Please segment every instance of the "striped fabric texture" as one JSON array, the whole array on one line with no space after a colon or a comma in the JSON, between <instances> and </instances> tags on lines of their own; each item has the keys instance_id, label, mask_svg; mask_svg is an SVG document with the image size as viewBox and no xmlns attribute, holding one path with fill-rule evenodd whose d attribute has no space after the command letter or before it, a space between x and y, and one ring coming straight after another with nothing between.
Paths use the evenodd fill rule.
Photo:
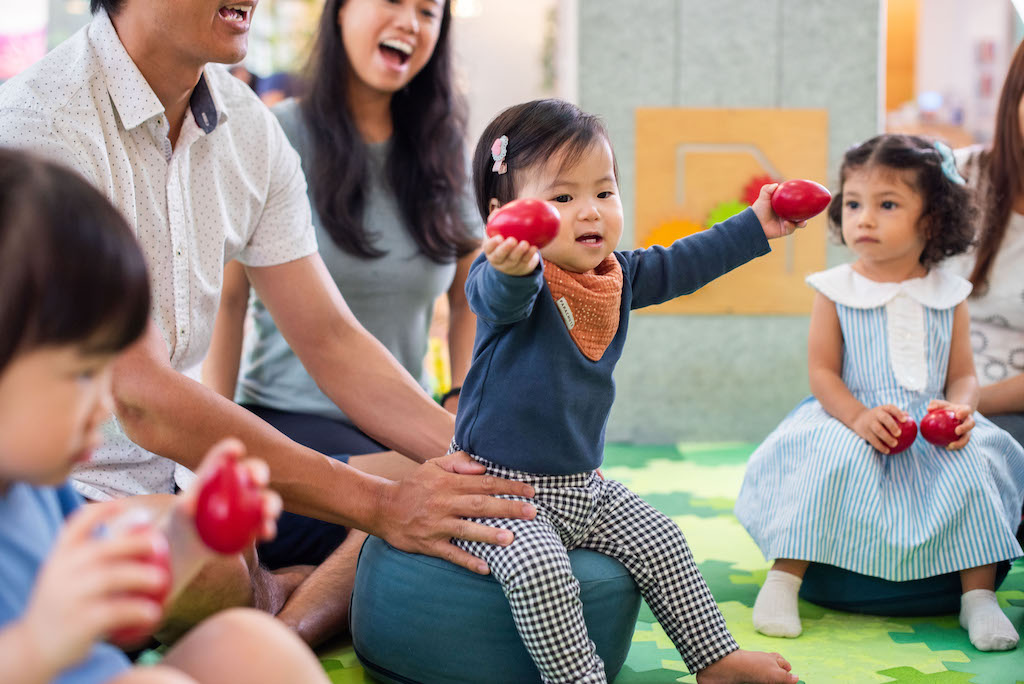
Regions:
<instances>
[{"instance_id":1,"label":"striped fabric texture","mask_svg":"<svg viewBox=\"0 0 1024 684\"><path fill-rule=\"evenodd\" d=\"M787 558L834 565L856 572L895 581L911 580L1020 557L1023 553L1015 537L1024 498L1024 448L979 413L969 442L962 450L946 451L919 437L909 449L896 455L883 455L823 409L813 396L800 403L752 454L734 512L768 559ZM920 422L929 401L944 395L954 309L923 308L928 376L924 390L915 392L898 383L892 369L886 307L853 308L836 303L844 340L843 379L854 395L868 407L894 403Z\"/></svg>"}]
</instances>

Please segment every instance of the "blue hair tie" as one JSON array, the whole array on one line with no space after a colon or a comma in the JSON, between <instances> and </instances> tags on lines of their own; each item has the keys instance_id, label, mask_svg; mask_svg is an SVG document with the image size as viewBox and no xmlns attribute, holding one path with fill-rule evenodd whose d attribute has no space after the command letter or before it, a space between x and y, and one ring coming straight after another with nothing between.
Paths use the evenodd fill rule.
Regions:
<instances>
[{"instance_id":1,"label":"blue hair tie","mask_svg":"<svg viewBox=\"0 0 1024 684\"><path fill-rule=\"evenodd\" d=\"M954 183L963 186L966 182L959 172L957 168L952 149L946 143L939 141L934 141L934 147L939 153L942 161L941 168L945 176Z\"/></svg>"}]
</instances>

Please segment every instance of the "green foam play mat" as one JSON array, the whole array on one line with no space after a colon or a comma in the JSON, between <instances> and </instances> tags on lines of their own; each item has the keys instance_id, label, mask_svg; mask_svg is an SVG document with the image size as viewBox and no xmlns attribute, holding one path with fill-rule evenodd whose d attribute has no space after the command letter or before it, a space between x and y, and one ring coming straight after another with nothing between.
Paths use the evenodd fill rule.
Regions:
<instances>
[{"instance_id":1,"label":"green foam play mat","mask_svg":"<svg viewBox=\"0 0 1024 684\"><path fill-rule=\"evenodd\" d=\"M984 653L973 648L954 615L922 618L894 618L836 612L801 601L800 609L804 633L797 639L772 639L756 633L751 626L751 609L769 565L731 512L753 443L687 443L674 446L640 446L608 445L603 472L608 477L618 479L677 522L686 535L694 555L736 639L743 648L782 652L805 683L896 684L1024 684L1024 646L1003 653ZM646 684L696 681L686 673L682 660L645 605L640 612L628 658L615 684ZM342 684L372 681L361 667L350 645L321 650L320 659L332 682ZM1018 631L1024 631L1024 561L1018 560L997 593L1001 604Z\"/></svg>"}]
</instances>

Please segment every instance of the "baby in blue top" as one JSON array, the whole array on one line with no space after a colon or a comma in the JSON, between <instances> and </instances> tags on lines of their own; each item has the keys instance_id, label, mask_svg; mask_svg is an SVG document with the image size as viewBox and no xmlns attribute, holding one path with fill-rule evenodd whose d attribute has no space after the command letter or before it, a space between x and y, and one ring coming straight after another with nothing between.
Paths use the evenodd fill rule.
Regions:
<instances>
[{"instance_id":1,"label":"baby in blue top","mask_svg":"<svg viewBox=\"0 0 1024 684\"><path fill-rule=\"evenodd\" d=\"M562 219L557 237L540 251L524 241L489 237L467 280L467 295L478 322L473 361L462 388L453 447L470 453L494 475L526 482L535 488L536 519L515 521L477 520L511 529L516 537L507 548L465 541L456 544L485 560L508 596L517 628L545 682L606 682L605 669L587 632L566 549L589 548L617 558L633 575L650 607L699 682L796 682L782 656L738 650L677 526L622 485L602 478L596 471L602 460L605 427L615 391L611 375L623 349L630 311L690 293L732 269L769 251L767 239L789 234L795 226L778 218L769 207L774 185L766 185L754 206L728 221L666 247L615 253L624 226L615 160L607 132L598 119L559 99L518 104L497 116L483 133L474 158L474 182L479 210L484 217L514 198L535 197L552 201Z\"/></svg>"},{"instance_id":2,"label":"baby in blue top","mask_svg":"<svg viewBox=\"0 0 1024 684\"><path fill-rule=\"evenodd\" d=\"M86 506L66 481L73 464L87 459L99 442L99 426L110 416L112 367L119 354L141 337L149 322L150 292L145 259L126 221L109 202L76 173L22 153L0 148L0 529L0 682L50 682L58 684L185 684L225 682L226 670L238 681L267 684L291 681L326 684L328 679L310 650L280 622L255 610L233 609L208 618L166 651L160 665L139 669L113 641L125 644L159 628L164 606L212 554L200 546L194 524L195 492L178 497L168 518L151 524L126 523L124 512L141 512L145 505L127 500ZM265 489L268 478L265 464L252 460L245 466L262 489L262 537L272 537L281 498ZM212 449L199 475L245 450L236 440L226 440ZM165 552L170 566L146 561Z\"/></svg>"}]
</instances>

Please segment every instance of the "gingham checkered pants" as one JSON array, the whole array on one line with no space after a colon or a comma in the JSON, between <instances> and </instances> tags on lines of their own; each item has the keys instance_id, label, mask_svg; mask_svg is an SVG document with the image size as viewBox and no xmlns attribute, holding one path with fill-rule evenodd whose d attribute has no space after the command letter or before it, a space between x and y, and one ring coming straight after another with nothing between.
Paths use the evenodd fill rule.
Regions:
<instances>
[{"instance_id":1,"label":"gingham checkered pants","mask_svg":"<svg viewBox=\"0 0 1024 684\"><path fill-rule=\"evenodd\" d=\"M473 456L486 466L489 475L526 482L535 488L536 519L530 520L476 518L472 521L512 530L516 539L507 547L455 539L455 544L486 561L507 596L519 634L545 682L607 682L604 666L588 636L583 616L579 584L572 572L567 552L575 547L594 550L618 559L631 574L658 621L676 647L690 671L697 672L738 648L697 566L679 527L620 483L603 479L594 472L561 476L539 475L508 469ZM525 500L520 497L503 496L508 499Z\"/></svg>"}]
</instances>

